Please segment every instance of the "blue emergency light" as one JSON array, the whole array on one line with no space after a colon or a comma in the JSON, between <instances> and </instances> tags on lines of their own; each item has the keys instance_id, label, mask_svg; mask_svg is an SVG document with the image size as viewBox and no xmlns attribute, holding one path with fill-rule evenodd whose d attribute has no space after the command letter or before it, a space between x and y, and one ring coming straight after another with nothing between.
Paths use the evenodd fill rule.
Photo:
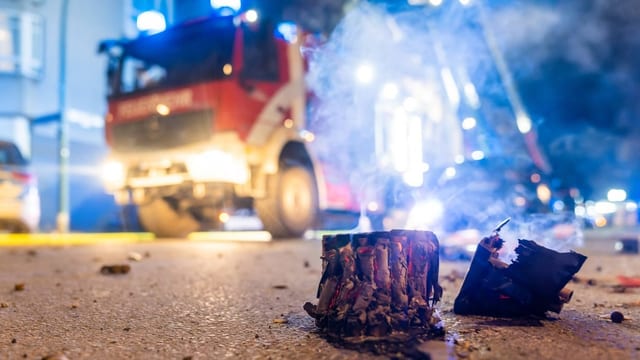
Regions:
<instances>
[{"instance_id":1,"label":"blue emergency light","mask_svg":"<svg viewBox=\"0 0 640 360\"><path fill-rule=\"evenodd\" d=\"M157 11L153 10L149 10L141 13L137 16L136 25L139 31L152 33L164 31L166 28L166 23L165 18L163 14Z\"/></svg>"},{"instance_id":2,"label":"blue emergency light","mask_svg":"<svg viewBox=\"0 0 640 360\"><path fill-rule=\"evenodd\" d=\"M222 15L232 15L236 13L240 10L242 5L241 0L210 0L211 7Z\"/></svg>"},{"instance_id":3,"label":"blue emergency light","mask_svg":"<svg viewBox=\"0 0 640 360\"><path fill-rule=\"evenodd\" d=\"M297 39L298 31L296 24L292 22L282 22L277 25L275 32L277 37L281 38L290 43L294 43Z\"/></svg>"}]
</instances>

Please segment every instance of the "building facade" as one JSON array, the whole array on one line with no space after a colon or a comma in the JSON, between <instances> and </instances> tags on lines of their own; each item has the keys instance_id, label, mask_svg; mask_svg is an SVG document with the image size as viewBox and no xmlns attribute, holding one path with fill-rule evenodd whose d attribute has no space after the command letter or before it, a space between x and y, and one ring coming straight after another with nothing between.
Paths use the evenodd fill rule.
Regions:
<instances>
[{"instance_id":1,"label":"building facade","mask_svg":"<svg viewBox=\"0 0 640 360\"><path fill-rule=\"evenodd\" d=\"M0 138L14 141L30 159L38 180L42 204L41 230L46 231L54 229L60 201L59 156L60 118L64 117L68 124L69 152L70 206L72 230L99 227L96 221L86 222L87 203L93 203L92 198L101 198L104 205L109 202L99 185L99 165L106 152L103 133L103 116L106 107L105 94L105 77L106 59L97 53L98 42L103 39L126 36L126 19L132 8L124 0L100 1L66 0L0 0L0 102ZM94 217L102 217L93 211Z\"/></svg>"}]
</instances>

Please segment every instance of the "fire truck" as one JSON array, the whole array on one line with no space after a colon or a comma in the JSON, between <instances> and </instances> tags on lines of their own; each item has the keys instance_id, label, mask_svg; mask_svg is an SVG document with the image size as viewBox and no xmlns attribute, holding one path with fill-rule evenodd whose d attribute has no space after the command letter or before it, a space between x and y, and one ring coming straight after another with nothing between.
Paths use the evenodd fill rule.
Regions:
<instances>
[{"instance_id":1,"label":"fire truck","mask_svg":"<svg viewBox=\"0 0 640 360\"><path fill-rule=\"evenodd\" d=\"M392 204L400 204L396 189L410 183L420 187L423 172L429 169L422 156L430 149L423 148L424 120L438 116L438 124L446 123L445 109L433 114L410 113L422 106L415 100L420 98L443 103L442 91L409 84L408 88L420 88L421 95L398 100L389 95L389 84L383 85L379 95L354 99L368 111L351 117L349 102L339 112L344 116L343 123L361 121L363 130L327 135L315 131L313 123L323 116L310 110L314 95L305 84L309 66L300 48L306 40L302 33L285 36L272 23L245 15L214 16L187 21L155 34L143 34L134 39L102 41L99 51L107 55L108 103L104 129L111 154L103 169L106 187L120 205L136 204L141 227L161 237L182 237L194 231L221 227L230 212L240 208L253 210L273 237L297 237L320 223L326 214L352 214L357 219L373 219L374 228L382 226L381 219L390 212ZM445 154L444 147L432 142L431 148ZM356 173L355 168L364 163L368 171ZM365 154L369 160L362 162L356 154ZM442 107L425 104L431 112ZM337 157L347 157L348 161L337 164ZM427 87L439 83L430 79ZM456 132L446 128L447 135Z\"/></svg>"},{"instance_id":2,"label":"fire truck","mask_svg":"<svg viewBox=\"0 0 640 360\"><path fill-rule=\"evenodd\" d=\"M273 24L244 16L214 16L188 21L156 34L144 34L132 40L102 41L99 51L108 56L108 109L105 122L106 139L111 153L103 169L106 187L120 205L137 204L139 222L144 229L162 237L181 237L195 230L220 227L230 209L253 208L266 229L275 237L297 237L315 225L319 212L332 209L355 212L361 209L349 191L333 191L309 145L315 135L305 129L306 90L304 82L305 64L300 54L300 39L275 36Z\"/></svg>"}]
</instances>

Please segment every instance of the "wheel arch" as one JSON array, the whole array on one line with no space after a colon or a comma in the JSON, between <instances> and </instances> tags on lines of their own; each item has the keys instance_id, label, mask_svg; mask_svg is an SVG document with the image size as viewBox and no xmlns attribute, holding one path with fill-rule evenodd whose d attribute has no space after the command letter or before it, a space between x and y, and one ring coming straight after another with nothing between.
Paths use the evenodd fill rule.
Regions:
<instances>
[{"instance_id":1,"label":"wheel arch","mask_svg":"<svg viewBox=\"0 0 640 360\"><path fill-rule=\"evenodd\" d=\"M325 179L321 167L318 162L308 144L308 143L287 129L280 129L274 133L270 140L263 148L261 152L261 156L251 158L258 159L253 176L255 177L254 184L255 192L254 190L255 197L262 197L266 188L266 181L269 176L277 174L281 166L286 166L301 165L308 169L312 174L315 181L318 194L318 206L320 210L326 208L326 194Z\"/></svg>"},{"instance_id":2,"label":"wheel arch","mask_svg":"<svg viewBox=\"0 0 640 360\"><path fill-rule=\"evenodd\" d=\"M311 171L313 171L314 165L308 152L306 146L302 142L298 141L290 141L285 143L280 152L278 159L278 168L283 166L287 167L296 165L300 165L305 167Z\"/></svg>"}]
</instances>

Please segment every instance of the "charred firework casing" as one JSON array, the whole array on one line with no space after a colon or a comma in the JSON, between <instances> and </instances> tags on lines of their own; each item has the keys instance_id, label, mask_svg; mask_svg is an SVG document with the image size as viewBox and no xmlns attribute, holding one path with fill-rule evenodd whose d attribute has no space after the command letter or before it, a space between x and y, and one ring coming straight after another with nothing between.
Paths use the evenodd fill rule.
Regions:
<instances>
[{"instance_id":1,"label":"charred firework casing","mask_svg":"<svg viewBox=\"0 0 640 360\"><path fill-rule=\"evenodd\" d=\"M322 258L323 264L323 273L318 287L317 296L319 300L318 305L318 311L326 314L330 304L339 284L343 268L340 264L340 249L349 243L350 238L342 236L324 236L322 244L323 250Z\"/></svg>"},{"instance_id":2,"label":"charred firework casing","mask_svg":"<svg viewBox=\"0 0 640 360\"><path fill-rule=\"evenodd\" d=\"M404 232L396 231L391 231L390 258L389 257L390 264L391 289L392 295L392 305L398 310L405 310L408 306L407 283L407 273L408 269L407 260L407 237Z\"/></svg>"},{"instance_id":3,"label":"charred firework casing","mask_svg":"<svg viewBox=\"0 0 640 360\"><path fill-rule=\"evenodd\" d=\"M428 330L439 321L433 314L433 307L440 298L443 289L437 283L438 271L438 254L439 246L437 238L433 233L425 231L409 231L396 230L389 232L382 232L347 234L323 237L323 273L317 294L318 304L305 303L304 308L316 321L317 326L327 331L329 335L341 337L364 336L380 337L388 335L393 331L408 331L412 328Z\"/></svg>"},{"instance_id":4,"label":"charred firework casing","mask_svg":"<svg viewBox=\"0 0 640 360\"><path fill-rule=\"evenodd\" d=\"M482 239L479 243L462 286L454 303L454 313L465 315L469 314L508 317L531 315L542 316L548 311L559 313L565 303L569 302L573 292L564 287L579 270L586 259L584 255L574 252L560 253L539 245L533 241L520 239L516 252L518 256L510 265L497 258L504 242L499 235L499 229L507 222L503 222L491 236Z\"/></svg>"}]
</instances>

